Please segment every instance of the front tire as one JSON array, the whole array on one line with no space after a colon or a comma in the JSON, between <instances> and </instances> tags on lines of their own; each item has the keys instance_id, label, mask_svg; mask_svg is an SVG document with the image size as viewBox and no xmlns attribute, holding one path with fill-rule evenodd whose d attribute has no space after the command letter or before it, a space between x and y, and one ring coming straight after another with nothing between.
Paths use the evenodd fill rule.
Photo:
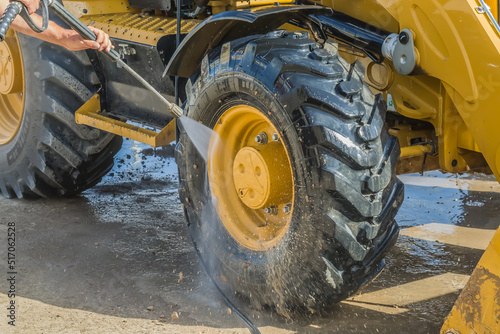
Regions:
<instances>
[{"instance_id":1,"label":"front tire","mask_svg":"<svg viewBox=\"0 0 500 334\"><path fill-rule=\"evenodd\" d=\"M298 309L317 310L348 297L379 273L384 264L383 257L397 238L398 228L394 218L403 200L403 185L394 175L399 152L397 139L388 135L384 127L385 105L381 96L374 96L363 82L364 70L359 63L349 64L338 55L336 45L328 42L322 47L310 39L307 33L278 31L262 36L252 36L232 41L208 54L202 64L200 74L187 84L187 115L215 130L223 140L212 146L214 155L205 163L181 126L176 158L179 167L180 195L192 237L213 277L222 287L246 297L255 306L265 305L274 306L282 315ZM255 134L277 130L286 158L279 151L275 143L273 154L267 154L263 144L254 142ZM258 194L258 184L264 189L276 187L276 180L281 174L289 183L267 197ZM245 171L259 165L258 176L248 176ZM268 178L262 180L259 163L268 171ZM256 195L251 200L245 197L252 189ZM266 145L270 144L272 134L268 132ZM242 151L249 156L241 160ZM248 127L243 125L248 116Z\"/></svg>"}]
</instances>

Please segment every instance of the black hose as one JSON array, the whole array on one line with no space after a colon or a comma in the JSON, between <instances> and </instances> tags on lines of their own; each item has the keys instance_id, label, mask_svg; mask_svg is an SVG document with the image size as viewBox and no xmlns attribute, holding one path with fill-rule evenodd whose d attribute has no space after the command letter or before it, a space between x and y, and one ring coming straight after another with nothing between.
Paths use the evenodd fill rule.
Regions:
<instances>
[{"instance_id":1,"label":"black hose","mask_svg":"<svg viewBox=\"0 0 500 334\"><path fill-rule=\"evenodd\" d=\"M202 258L198 246L191 235L191 239L200 262L204 270L208 277L215 287L219 294L231 310L239 316L247 325L249 329L252 334L261 334L257 327L232 303L220 288L210 274L206 265Z\"/></svg>"}]
</instances>

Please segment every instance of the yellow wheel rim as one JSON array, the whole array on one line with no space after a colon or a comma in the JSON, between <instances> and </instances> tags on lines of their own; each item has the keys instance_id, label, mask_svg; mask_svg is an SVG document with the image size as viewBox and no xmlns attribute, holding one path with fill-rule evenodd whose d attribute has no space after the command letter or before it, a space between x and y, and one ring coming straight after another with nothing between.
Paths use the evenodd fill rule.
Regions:
<instances>
[{"instance_id":1,"label":"yellow wheel rim","mask_svg":"<svg viewBox=\"0 0 500 334\"><path fill-rule=\"evenodd\" d=\"M7 33L5 41L0 44L0 145L6 144L14 138L19 129L21 123L24 107L25 98L24 77L24 71L19 44L15 33L12 30Z\"/></svg>"},{"instance_id":2,"label":"yellow wheel rim","mask_svg":"<svg viewBox=\"0 0 500 334\"><path fill-rule=\"evenodd\" d=\"M208 173L210 185L220 219L229 233L238 243L247 248L256 251L264 251L274 246L283 238L290 224L293 211L294 195L293 176L289 157L280 135L276 128L264 114L255 108L247 105L237 105L225 111L216 124L214 130L218 137L217 142L211 141L211 152L208 163Z\"/></svg>"}]
</instances>

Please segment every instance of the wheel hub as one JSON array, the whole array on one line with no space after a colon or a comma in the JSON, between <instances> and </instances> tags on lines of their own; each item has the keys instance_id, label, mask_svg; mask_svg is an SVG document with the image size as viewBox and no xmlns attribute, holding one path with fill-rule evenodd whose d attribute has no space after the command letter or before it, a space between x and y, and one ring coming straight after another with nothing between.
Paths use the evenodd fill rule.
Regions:
<instances>
[{"instance_id":1,"label":"wheel hub","mask_svg":"<svg viewBox=\"0 0 500 334\"><path fill-rule=\"evenodd\" d=\"M0 145L8 144L14 138L18 131L21 123L24 107L25 100L24 83L24 69L21 56L21 53L15 32L9 31L6 36L4 42L0 43Z\"/></svg>"},{"instance_id":2,"label":"wheel hub","mask_svg":"<svg viewBox=\"0 0 500 334\"><path fill-rule=\"evenodd\" d=\"M4 43L0 43L0 94L4 94L19 93L22 88L22 78L20 74L16 75L20 69L20 65L19 54L15 41L12 41L12 36L10 39L6 39Z\"/></svg>"},{"instance_id":3,"label":"wheel hub","mask_svg":"<svg viewBox=\"0 0 500 334\"><path fill-rule=\"evenodd\" d=\"M266 162L257 149L249 147L245 147L239 151L235 158L233 166L233 177L236 190L241 200L249 207L255 209L262 208L267 201L269 194L269 175Z\"/></svg>"},{"instance_id":4,"label":"wheel hub","mask_svg":"<svg viewBox=\"0 0 500 334\"><path fill-rule=\"evenodd\" d=\"M264 251L276 245L284 235L288 228L292 218L294 190L292 170L286 148L275 127L266 115L255 108L247 105L239 105L226 110L216 124L213 130L220 136L216 146L211 148L212 153L208 163L208 174L213 197L217 198L217 209L219 217L227 230L235 240L243 246L256 251Z\"/></svg>"},{"instance_id":5,"label":"wheel hub","mask_svg":"<svg viewBox=\"0 0 500 334\"><path fill-rule=\"evenodd\" d=\"M282 162L287 160L281 149L282 145L277 143L269 143L271 144L260 145L256 147L243 147L237 154L234 160L233 169L233 174L234 184L239 197L246 206L253 209L259 209L266 207L274 206L282 201L282 195L286 190L286 186L292 183L290 179L282 180L287 174L286 167L290 168ZM272 168L268 168L268 163L272 163Z\"/></svg>"}]
</instances>

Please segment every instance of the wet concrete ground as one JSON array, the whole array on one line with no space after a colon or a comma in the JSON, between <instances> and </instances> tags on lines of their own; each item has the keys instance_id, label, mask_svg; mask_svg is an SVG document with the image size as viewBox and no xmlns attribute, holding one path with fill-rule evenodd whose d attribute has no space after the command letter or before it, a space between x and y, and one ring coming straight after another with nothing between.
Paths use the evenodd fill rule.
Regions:
<instances>
[{"instance_id":1,"label":"wet concrete ground","mask_svg":"<svg viewBox=\"0 0 500 334\"><path fill-rule=\"evenodd\" d=\"M177 193L177 173L171 150L154 151L129 140L124 140L124 148L117 157L114 169L99 185L74 198L30 201L0 199L0 333L249 333L237 315L231 314L202 270L187 234ZM387 258L387 266L380 276L359 295L325 310L325 314L291 320L282 318L269 310L257 311L238 303L242 310L264 333L438 333L442 323L499 224L500 186L492 176L478 175L455 175L433 172L422 175L401 176L406 185L405 202L396 218L403 230L397 244ZM8 222L16 222L17 296L16 327L8 326L6 318L7 290L6 236Z\"/></svg>"}]
</instances>

